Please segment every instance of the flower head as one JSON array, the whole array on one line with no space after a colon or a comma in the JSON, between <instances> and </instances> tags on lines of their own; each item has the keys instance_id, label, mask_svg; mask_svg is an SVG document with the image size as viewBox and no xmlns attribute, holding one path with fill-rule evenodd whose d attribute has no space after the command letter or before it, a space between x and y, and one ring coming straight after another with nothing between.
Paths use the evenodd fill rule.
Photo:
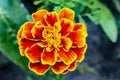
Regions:
<instances>
[{"instance_id":1,"label":"flower head","mask_svg":"<svg viewBox=\"0 0 120 80\"><path fill-rule=\"evenodd\" d=\"M84 53L86 52L87 46L86 40L87 34L86 28L84 24L80 23L75 23L73 22L74 18L74 14L75 14L73 10L67 8L63 8L58 14L55 12L49 12L46 10L40 10L32 14L32 19L33 17L34 22L27 22L22 25L19 30L17 34L17 36L19 47L20 53L22 56L26 56L29 60L28 66L30 70L34 71L36 74L40 75L44 75L49 69L51 67L53 72L57 74L64 74L68 72L69 71L74 71L76 68L76 62L80 62L83 61L84 57Z\"/></svg>"}]
</instances>

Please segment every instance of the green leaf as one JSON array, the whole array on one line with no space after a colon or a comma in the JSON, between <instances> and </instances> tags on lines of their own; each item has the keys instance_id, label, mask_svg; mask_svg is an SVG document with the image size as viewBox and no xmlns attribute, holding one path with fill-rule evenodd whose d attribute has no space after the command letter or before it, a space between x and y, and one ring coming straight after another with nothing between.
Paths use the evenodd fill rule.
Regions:
<instances>
[{"instance_id":1,"label":"green leaf","mask_svg":"<svg viewBox=\"0 0 120 80\"><path fill-rule=\"evenodd\" d=\"M33 80L32 77L28 76L27 75L27 80Z\"/></svg>"},{"instance_id":2,"label":"green leaf","mask_svg":"<svg viewBox=\"0 0 120 80\"><path fill-rule=\"evenodd\" d=\"M76 6L77 5L73 2L69 2L71 1L67 2L66 1L65 6L66 6L70 8L72 8Z\"/></svg>"},{"instance_id":3,"label":"green leaf","mask_svg":"<svg viewBox=\"0 0 120 80\"><path fill-rule=\"evenodd\" d=\"M104 15L98 15L100 16L96 15L101 18L99 22L100 22L100 24L102 27L104 31L109 38L112 42L116 42L117 40L118 35L117 26L114 18L111 13L107 7L104 7L104 11L103 9L104 12L103 13ZM106 15L104 14L108 14ZM101 13L102 13L102 12L101 11Z\"/></svg>"},{"instance_id":4,"label":"green leaf","mask_svg":"<svg viewBox=\"0 0 120 80\"><path fill-rule=\"evenodd\" d=\"M14 34L14 30L9 27L5 27L8 25L3 24L5 23L0 20L0 25L3 27L0 27L0 50L5 56L18 65L24 69L28 70L27 65L28 60L24 57L20 56L18 48L18 45L14 42L16 41L16 37L15 32ZM10 36L13 35L15 35L15 36Z\"/></svg>"},{"instance_id":5,"label":"green leaf","mask_svg":"<svg viewBox=\"0 0 120 80\"><path fill-rule=\"evenodd\" d=\"M60 4L61 2L61 0L49 0L50 2L56 4Z\"/></svg>"},{"instance_id":6,"label":"green leaf","mask_svg":"<svg viewBox=\"0 0 120 80\"><path fill-rule=\"evenodd\" d=\"M81 5L82 3L85 7L86 6L92 10L92 13L87 13L88 15L87 16L95 23L99 23L104 31L105 33L112 42L116 42L118 37L118 32L116 23L114 18L110 10L103 4L98 0L84 0L86 1L81 0Z\"/></svg>"},{"instance_id":7,"label":"green leaf","mask_svg":"<svg viewBox=\"0 0 120 80\"><path fill-rule=\"evenodd\" d=\"M99 24L99 21L97 17L88 13L86 15L93 23L98 24Z\"/></svg>"},{"instance_id":8,"label":"green leaf","mask_svg":"<svg viewBox=\"0 0 120 80\"><path fill-rule=\"evenodd\" d=\"M35 5L38 5L44 1L42 0L36 0L32 3Z\"/></svg>"},{"instance_id":9,"label":"green leaf","mask_svg":"<svg viewBox=\"0 0 120 80\"><path fill-rule=\"evenodd\" d=\"M25 9L24 5L20 3L20 0L1 0L0 3L0 7L4 8L2 9L5 10L5 13L7 17L8 18L12 21L14 21L12 22L16 24L17 25L13 27L17 30L18 30L19 26L26 21L26 16L25 18L26 14L29 14L27 10Z\"/></svg>"},{"instance_id":10,"label":"green leaf","mask_svg":"<svg viewBox=\"0 0 120 80\"><path fill-rule=\"evenodd\" d=\"M115 8L119 13L120 11L120 0L112 0L115 5L116 8Z\"/></svg>"},{"instance_id":11,"label":"green leaf","mask_svg":"<svg viewBox=\"0 0 120 80\"><path fill-rule=\"evenodd\" d=\"M85 20L83 19L81 15L78 15L79 22L86 24Z\"/></svg>"},{"instance_id":12,"label":"green leaf","mask_svg":"<svg viewBox=\"0 0 120 80\"><path fill-rule=\"evenodd\" d=\"M55 6L54 11L56 11L58 13L61 9L63 7L59 6Z\"/></svg>"},{"instance_id":13,"label":"green leaf","mask_svg":"<svg viewBox=\"0 0 120 80\"><path fill-rule=\"evenodd\" d=\"M26 15L26 20L31 21L33 21L31 15L29 14Z\"/></svg>"},{"instance_id":14,"label":"green leaf","mask_svg":"<svg viewBox=\"0 0 120 80\"><path fill-rule=\"evenodd\" d=\"M18 47L17 42L16 36L17 30L21 24L22 24L26 21L26 17L24 16L28 15L28 13L23 4L20 3L19 0L1 0L0 3L0 50L2 53L4 55L9 59L15 63L19 66L26 70L28 70L27 63L28 65L28 60L24 57L20 56Z\"/></svg>"},{"instance_id":15,"label":"green leaf","mask_svg":"<svg viewBox=\"0 0 120 80\"><path fill-rule=\"evenodd\" d=\"M80 5L82 4L74 3L76 4L74 8L72 9L74 10L76 15L77 15L84 11L85 7L86 6Z\"/></svg>"}]
</instances>

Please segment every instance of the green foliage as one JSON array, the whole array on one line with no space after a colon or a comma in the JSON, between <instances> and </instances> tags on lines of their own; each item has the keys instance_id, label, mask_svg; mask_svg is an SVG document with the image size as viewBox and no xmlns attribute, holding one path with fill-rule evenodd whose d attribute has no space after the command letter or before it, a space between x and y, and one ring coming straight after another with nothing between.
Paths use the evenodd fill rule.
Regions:
<instances>
[{"instance_id":1,"label":"green foliage","mask_svg":"<svg viewBox=\"0 0 120 80\"><path fill-rule=\"evenodd\" d=\"M22 23L26 21L26 18L25 17L28 13L24 6L17 0L3 0L1 1L0 2L0 51L7 57L12 61L21 67L26 70L28 70L27 64L28 60L24 57L21 57L19 53L17 42L16 36L17 30Z\"/></svg>"},{"instance_id":2,"label":"green foliage","mask_svg":"<svg viewBox=\"0 0 120 80\"><path fill-rule=\"evenodd\" d=\"M115 5L115 9L120 13L120 0L112 0Z\"/></svg>"},{"instance_id":3,"label":"green foliage","mask_svg":"<svg viewBox=\"0 0 120 80\"><path fill-rule=\"evenodd\" d=\"M101 3L97 0L96 1L92 0L88 0L83 2L81 0L81 3L85 6L86 6L93 11L91 13L87 13L87 16L95 23L96 23L100 24L102 28L108 37L112 42L116 42L117 40L118 35L117 26L114 18L112 14L108 8L103 4Z\"/></svg>"},{"instance_id":4,"label":"green foliage","mask_svg":"<svg viewBox=\"0 0 120 80\"><path fill-rule=\"evenodd\" d=\"M56 11L57 12L59 12L60 9L64 7L72 8L76 13L75 20L76 18L76 22L79 22L77 21L81 22L86 23L83 17L86 16L94 23L96 24L100 24L103 30L107 36L112 42L116 42L117 41L118 33L116 23L114 18L110 10L102 3L98 0L46 0L48 1L44 0L43 0L42 4L43 2L42 8L40 4L39 10L40 9L45 8L50 8L46 10L52 10L52 9ZM118 5L116 7L118 8L119 11L118 4L116 3L114 3ZM36 1L40 1L42 0L38 0ZM34 2L35 4L36 0ZM47 4L48 6L45 5Z\"/></svg>"},{"instance_id":5,"label":"green foliage","mask_svg":"<svg viewBox=\"0 0 120 80\"><path fill-rule=\"evenodd\" d=\"M82 74L86 72L88 72L92 74L97 74L97 72L94 68L89 66L90 65L85 64L81 64L83 65L79 66L79 68L78 68L80 73Z\"/></svg>"},{"instance_id":6,"label":"green foliage","mask_svg":"<svg viewBox=\"0 0 120 80\"><path fill-rule=\"evenodd\" d=\"M60 6L56 6L54 9L54 11L59 12L60 11L62 7Z\"/></svg>"},{"instance_id":7,"label":"green foliage","mask_svg":"<svg viewBox=\"0 0 120 80\"><path fill-rule=\"evenodd\" d=\"M31 76L27 76L27 80L33 80Z\"/></svg>"}]
</instances>

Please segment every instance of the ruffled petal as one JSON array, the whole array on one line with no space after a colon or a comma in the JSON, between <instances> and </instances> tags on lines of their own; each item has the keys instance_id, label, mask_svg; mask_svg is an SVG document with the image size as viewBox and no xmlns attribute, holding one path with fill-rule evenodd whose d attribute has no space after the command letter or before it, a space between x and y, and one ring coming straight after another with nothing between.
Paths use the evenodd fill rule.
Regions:
<instances>
[{"instance_id":1,"label":"ruffled petal","mask_svg":"<svg viewBox=\"0 0 120 80\"><path fill-rule=\"evenodd\" d=\"M76 62L77 61L78 62L82 62L84 59L84 53L85 53L87 49L87 45L86 43L83 47L79 48L71 48L72 52L73 50L77 56Z\"/></svg>"},{"instance_id":2,"label":"ruffled petal","mask_svg":"<svg viewBox=\"0 0 120 80\"><path fill-rule=\"evenodd\" d=\"M42 23L38 21L37 23L36 21L36 23L32 29L31 31L33 38L42 39L43 39L42 34L43 29L44 31L44 25L40 24Z\"/></svg>"},{"instance_id":3,"label":"ruffled petal","mask_svg":"<svg viewBox=\"0 0 120 80\"><path fill-rule=\"evenodd\" d=\"M60 24L62 29L61 28L61 32L62 36L66 36L67 35L72 31L74 27L74 23L70 20L64 18L60 20Z\"/></svg>"},{"instance_id":4,"label":"ruffled petal","mask_svg":"<svg viewBox=\"0 0 120 80\"><path fill-rule=\"evenodd\" d=\"M58 55L63 62L67 65L69 65L75 61L77 57L77 56L74 52L70 50L68 52L64 51L62 48L58 51Z\"/></svg>"},{"instance_id":5,"label":"ruffled petal","mask_svg":"<svg viewBox=\"0 0 120 80\"><path fill-rule=\"evenodd\" d=\"M86 32L87 32L86 27L83 23L75 23L74 28L75 31L79 29L84 30Z\"/></svg>"},{"instance_id":6,"label":"ruffled petal","mask_svg":"<svg viewBox=\"0 0 120 80\"><path fill-rule=\"evenodd\" d=\"M40 63L33 63L29 62L28 66L30 70L31 70L37 74L39 75L43 75L49 70L50 66L48 65L44 65Z\"/></svg>"},{"instance_id":7,"label":"ruffled petal","mask_svg":"<svg viewBox=\"0 0 120 80\"><path fill-rule=\"evenodd\" d=\"M40 10L35 13L32 14L32 17L35 22L40 21L42 24L47 25L44 19L44 16L49 12L47 10L43 9L44 10Z\"/></svg>"},{"instance_id":8,"label":"ruffled petal","mask_svg":"<svg viewBox=\"0 0 120 80\"><path fill-rule=\"evenodd\" d=\"M73 62L68 69L68 71L74 71L75 70L77 66L75 62Z\"/></svg>"},{"instance_id":9,"label":"ruffled petal","mask_svg":"<svg viewBox=\"0 0 120 80\"><path fill-rule=\"evenodd\" d=\"M57 74L60 74L67 70L69 67L69 65L67 65L62 62L58 62L52 67L52 71Z\"/></svg>"},{"instance_id":10,"label":"ruffled petal","mask_svg":"<svg viewBox=\"0 0 120 80\"><path fill-rule=\"evenodd\" d=\"M56 12L50 12L46 14L44 18L47 24L51 26L53 26L59 19L59 18Z\"/></svg>"},{"instance_id":11,"label":"ruffled petal","mask_svg":"<svg viewBox=\"0 0 120 80\"><path fill-rule=\"evenodd\" d=\"M55 23L53 27L54 27L57 32L60 32L61 30L61 25L59 21Z\"/></svg>"},{"instance_id":12,"label":"ruffled petal","mask_svg":"<svg viewBox=\"0 0 120 80\"><path fill-rule=\"evenodd\" d=\"M46 49L44 49L41 55L41 63L43 64L54 65L55 64L57 60L57 56L55 51L49 52L46 51Z\"/></svg>"},{"instance_id":13,"label":"ruffled petal","mask_svg":"<svg viewBox=\"0 0 120 80\"><path fill-rule=\"evenodd\" d=\"M22 25L18 31L17 35L17 39L22 38L23 27Z\"/></svg>"},{"instance_id":14,"label":"ruffled petal","mask_svg":"<svg viewBox=\"0 0 120 80\"><path fill-rule=\"evenodd\" d=\"M57 62L61 62L61 60L59 56L57 56Z\"/></svg>"},{"instance_id":15,"label":"ruffled petal","mask_svg":"<svg viewBox=\"0 0 120 80\"><path fill-rule=\"evenodd\" d=\"M26 57L30 60L30 62L34 63L39 62L40 62L40 58L42 51L43 53L43 48L42 48L36 44L35 44L31 47L26 49L25 52Z\"/></svg>"},{"instance_id":16,"label":"ruffled petal","mask_svg":"<svg viewBox=\"0 0 120 80\"><path fill-rule=\"evenodd\" d=\"M61 41L65 50L68 51L69 51L69 50L72 45L72 40L71 42L70 38L63 37L62 39L61 37Z\"/></svg>"},{"instance_id":17,"label":"ruffled petal","mask_svg":"<svg viewBox=\"0 0 120 80\"><path fill-rule=\"evenodd\" d=\"M73 46L83 47L85 45L86 41L87 33L84 31L79 29L79 30L71 32L68 37L72 40L73 44L72 46Z\"/></svg>"},{"instance_id":18,"label":"ruffled petal","mask_svg":"<svg viewBox=\"0 0 120 80\"><path fill-rule=\"evenodd\" d=\"M48 46L47 42L43 41L42 42L38 42L38 44L40 47L44 48Z\"/></svg>"},{"instance_id":19,"label":"ruffled petal","mask_svg":"<svg viewBox=\"0 0 120 80\"><path fill-rule=\"evenodd\" d=\"M18 41L20 53L23 57L25 54L24 52L27 47L31 47L32 45L36 43L36 42L25 39L19 39Z\"/></svg>"},{"instance_id":20,"label":"ruffled petal","mask_svg":"<svg viewBox=\"0 0 120 80\"><path fill-rule=\"evenodd\" d=\"M53 51L54 47L52 46L47 46L46 49L47 52L49 52Z\"/></svg>"},{"instance_id":21,"label":"ruffled petal","mask_svg":"<svg viewBox=\"0 0 120 80\"><path fill-rule=\"evenodd\" d=\"M75 12L72 10L67 8L64 8L60 11L59 16L60 20L62 18L66 18L70 20L74 20Z\"/></svg>"},{"instance_id":22,"label":"ruffled petal","mask_svg":"<svg viewBox=\"0 0 120 80\"><path fill-rule=\"evenodd\" d=\"M27 22L23 24L22 27L23 27L22 38L27 38L28 39L33 38L31 32L32 27L33 29L34 23L32 22Z\"/></svg>"}]
</instances>

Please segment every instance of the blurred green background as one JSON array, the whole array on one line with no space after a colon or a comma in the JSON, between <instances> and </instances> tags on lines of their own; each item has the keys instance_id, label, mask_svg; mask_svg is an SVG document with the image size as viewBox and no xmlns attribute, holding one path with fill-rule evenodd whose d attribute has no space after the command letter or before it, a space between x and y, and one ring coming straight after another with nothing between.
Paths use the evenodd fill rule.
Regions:
<instances>
[{"instance_id":1,"label":"blurred green background","mask_svg":"<svg viewBox=\"0 0 120 80\"><path fill-rule=\"evenodd\" d=\"M0 0L0 80L120 80L120 50L120 0ZM19 53L16 36L18 30L23 23L27 21L32 21L31 17L30 15L40 9L46 9L49 11L54 11L59 12L61 8L66 7L67 7L73 9L75 12L75 18L74 22L81 22L86 24L88 32L89 37L88 35L87 42L89 47L88 48L85 59L82 63L78 63L78 66L76 71L68 73L69 74L63 75L56 75L51 72L53 71L49 71L46 75L42 76L38 76L32 72L30 72L27 66L28 61L25 57L21 57Z\"/></svg>"}]
</instances>

